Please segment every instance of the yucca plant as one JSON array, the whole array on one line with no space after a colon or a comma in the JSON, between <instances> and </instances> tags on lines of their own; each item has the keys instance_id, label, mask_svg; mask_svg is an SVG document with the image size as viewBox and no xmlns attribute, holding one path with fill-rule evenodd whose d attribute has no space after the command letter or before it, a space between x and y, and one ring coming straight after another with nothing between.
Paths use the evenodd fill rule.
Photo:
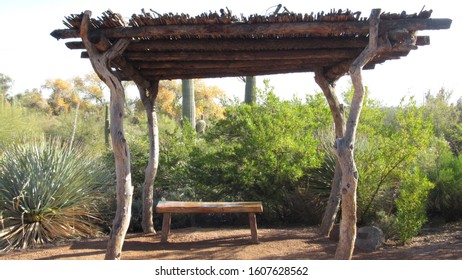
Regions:
<instances>
[{"instance_id":1,"label":"yucca plant","mask_svg":"<svg viewBox=\"0 0 462 280\"><path fill-rule=\"evenodd\" d=\"M332 181L334 176L336 163L336 157L333 151L334 136L331 132L319 131L317 133L317 137L319 140L318 151L325 155L324 160L320 166L310 169L308 173L309 187L309 195L312 197L318 198L318 205L323 209L330 194Z\"/></svg>"},{"instance_id":2,"label":"yucca plant","mask_svg":"<svg viewBox=\"0 0 462 280\"><path fill-rule=\"evenodd\" d=\"M13 144L4 148L3 155L0 161L0 211L3 217L3 224L0 230L0 250L20 249L51 242L57 239L69 239L79 237L89 237L98 233L98 206L102 201L104 187L112 183L113 177L94 156L88 154L82 149L78 147L70 148L64 143L56 139L47 141L43 140L24 144Z\"/></svg>"}]
</instances>

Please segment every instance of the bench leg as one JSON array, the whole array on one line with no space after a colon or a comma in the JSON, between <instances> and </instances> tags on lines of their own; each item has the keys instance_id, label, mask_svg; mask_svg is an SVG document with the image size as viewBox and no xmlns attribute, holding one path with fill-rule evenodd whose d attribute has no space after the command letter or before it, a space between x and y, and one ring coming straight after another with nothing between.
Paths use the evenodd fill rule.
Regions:
<instances>
[{"instance_id":1,"label":"bench leg","mask_svg":"<svg viewBox=\"0 0 462 280\"><path fill-rule=\"evenodd\" d=\"M256 217L255 213L249 213L249 221L251 232L252 242L254 243L258 243L259 241L258 242L257 228Z\"/></svg>"},{"instance_id":2,"label":"bench leg","mask_svg":"<svg viewBox=\"0 0 462 280\"><path fill-rule=\"evenodd\" d=\"M168 241L168 235L170 231L171 221L171 213L164 213L163 216L162 233L161 238L161 242L163 243Z\"/></svg>"}]
</instances>

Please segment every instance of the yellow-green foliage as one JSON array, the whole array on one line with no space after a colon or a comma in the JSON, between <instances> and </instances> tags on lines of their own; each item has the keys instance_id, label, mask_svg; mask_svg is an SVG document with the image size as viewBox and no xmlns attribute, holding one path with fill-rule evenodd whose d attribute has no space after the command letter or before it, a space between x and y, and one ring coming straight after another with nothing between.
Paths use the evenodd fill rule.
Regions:
<instances>
[{"instance_id":1,"label":"yellow-green foliage","mask_svg":"<svg viewBox=\"0 0 462 280\"><path fill-rule=\"evenodd\" d=\"M426 208L429 191L434 188L434 184L431 183L418 169L407 174L403 179L399 191L399 195L395 200L397 210L396 217L396 224L398 231L399 237L402 243L405 243L413 237L417 235L425 222L427 221Z\"/></svg>"},{"instance_id":2,"label":"yellow-green foliage","mask_svg":"<svg viewBox=\"0 0 462 280\"><path fill-rule=\"evenodd\" d=\"M0 144L5 144L14 142L20 140L20 139L25 140L39 136L42 134L42 127L44 119L41 113L34 112L18 106L13 106L8 103L4 103L0 108Z\"/></svg>"}]
</instances>

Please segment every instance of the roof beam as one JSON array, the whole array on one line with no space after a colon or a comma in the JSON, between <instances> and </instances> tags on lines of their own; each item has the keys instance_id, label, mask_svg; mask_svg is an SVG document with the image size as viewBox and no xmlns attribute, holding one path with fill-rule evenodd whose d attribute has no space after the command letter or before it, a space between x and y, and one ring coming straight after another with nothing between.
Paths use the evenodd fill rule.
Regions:
<instances>
[{"instance_id":1,"label":"roof beam","mask_svg":"<svg viewBox=\"0 0 462 280\"><path fill-rule=\"evenodd\" d=\"M119 27L104 29L97 29L89 30L90 36L103 36L110 39L119 38L148 38L152 39L161 38L247 38L270 37L284 37L284 33L291 37L296 36L306 37L310 36L314 37L356 35L367 35L369 32L369 26L368 21L345 21L343 22L311 22L247 24L245 23L223 24L197 25L161 25L134 27ZM379 28L379 35L398 28L403 28L409 31L448 29L452 23L451 19L417 19L410 19L383 20ZM54 31L50 34L57 39L80 38L79 29L59 29Z\"/></svg>"},{"instance_id":2,"label":"roof beam","mask_svg":"<svg viewBox=\"0 0 462 280\"><path fill-rule=\"evenodd\" d=\"M217 67L190 69L186 69L179 66L174 68L141 69L140 71L144 77L150 80L191 79L200 78L234 77L243 76L253 76L277 74L300 73L307 72L313 72L322 67L333 68L336 66L333 62L330 66L324 62L322 63L316 63L280 64L263 67L245 66L229 68ZM376 64L372 62L365 66L365 69L373 69ZM121 77L124 79L131 79L128 77ZM345 64L350 63L350 61L346 61Z\"/></svg>"},{"instance_id":3,"label":"roof beam","mask_svg":"<svg viewBox=\"0 0 462 280\"><path fill-rule=\"evenodd\" d=\"M206 78L227 77L250 76L290 73L307 72L312 72L318 66L308 65L300 65L295 67L291 66L284 66L261 68L260 69L253 67L231 68L226 69L220 68L211 68L200 70L191 71L179 68L165 69L156 69L143 71L143 75L146 77L152 77L160 80L171 79L185 79Z\"/></svg>"},{"instance_id":4,"label":"roof beam","mask_svg":"<svg viewBox=\"0 0 462 280\"><path fill-rule=\"evenodd\" d=\"M270 50L287 50L310 49L325 49L364 48L367 44L369 38L365 37L320 38L287 38L255 39L222 39L218 40L204 39L189 39L173 40L167 39L133 41L126 50L130 51L196 51L200 50L215 51L238 51L247 50L251 51ZM84 49L83 44L79 41L66 42L66 45L70 49Z\"/></svg>"},{"instance_id":5,"label":"roof beam","mask_svg":"<svg viewBox=\"0 0 462 280\"><path fill-rule=\"evenodd\" d=\"M220 40L200 39L168 40L163 39L150 41L146 40L136 41L131 42L127 49L129 51L221 51L240 51L244 50L253 51L286 50L319 49L334 49L357 48L365 48L368 42L368 37L336 37L332 38L289 38L244 40L246 39L224 39ZM85 49L81 41L73 41L64 43L70 49ZM429 45L430 41L429 36L417 36L416 41L417 46Z\"/></svg>"},{"instance_id":6,"label":"roof beam","mask_svg":"<svg viewBox=\"0 0 462 280\"><path fill-rule=\"evenodd\" d=\"M252 68L265 68L269 65L274 65L275 67L286 66L300 66L312 64L315 65L340 63L343 59L333 58L328 60L324 59L308 59L286 60L272 59L274 60L262 60L252 61L248 60L238 61L215 61L193 62L184 62L180 61L170 62L134 62L133 66L141 71L149 69L174 69L172 68L182 69L185 71L189 69L193 71L197 70L206 69L231 68L243 68L247 67Z\"/></svg>"},{"instance_id":7,"label":"roof beam","mask_svg":"<svg viewBox=\"0 0 462 280\"><path fill-rule=\"evenodd\" d=\"M248 60L252 61L259 60L288 59L292 60L303 59L329 59L333 57L344 58L348 58L359 54L362 50L362 48L356 49L318 50L319 49L311 50L277 51L253 51L231 52L225 52L221 51L213 52L186 51L172 52L125 52L124 57L129 60L134 61L215 61L242 60Z\"/></svg>"}]
</instances>

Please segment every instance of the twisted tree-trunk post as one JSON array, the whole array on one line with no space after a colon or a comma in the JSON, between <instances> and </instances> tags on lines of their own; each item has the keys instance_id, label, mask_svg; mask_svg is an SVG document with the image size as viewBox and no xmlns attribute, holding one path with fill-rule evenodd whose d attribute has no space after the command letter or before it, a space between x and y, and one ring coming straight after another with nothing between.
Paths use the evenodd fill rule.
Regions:
<instances>
[{"instance_id":1,"label":"twisted tree-trunk post","mask_svg":"<svg viewBox=\"0 0 462 280\"><path fill-rule=\"evenodd\" d=\"M351 259L354 250L354 246L356 238L356 226L357 218L356 214L357 208L356 202L357 184L359 177L354 158L354 147L357 127L363 103L365 90L362 81L361 73L362 69L378 52L378 30L380 13L380 9L373 9L369 19L370 28L369 35L369 44L350 66L349 73L351 77L354 89L354 94L347 123L344 137L336 139L334 150L337 156L342 172L341 186L342 204L342 212L340 230L340 238L335 255L335 259Z\"/></svg>"},{"instance_id":2,"label":"twisted tree-trunk post","mask_svg":"<svg viewBox=\"0 0 462 280\"><path fill-rule=\"evenodd\" d=\"M315 72L315 80L322 90L329 105L334 121L335 133L336 139L344 137L345 127L344 109L342 104L338 100L335 90L335 84L337 80L332 81L328 81L322 69ZM329 236L335 222L340 205L341 200L340 185L342 176L341 167L337 158L336 161L334 176L331 185L331 190L330 194L320 227L322 234L328 237Z\"/></svg>"},{"instance_id":3,"label":"twisted tree-trunk post","mask_svg":"<svg viewBox=\"0 0 462 280\"><path fill-rule=\"evenodd\" d=\"M131 182L130 159L130 155L127 143L124 134L123 124L124 114L124 89L119 78L112 72L110 62L122 53L128 45L130 41L129 39L120 39L105 52L100 52L95 45L89 39L88 34L91 12L85 10L80 29L80 35L88 53L92 65L95 71L101 79L109 88L111 93L110 98L110 129L116 168L116 188L117 208L107 246L105 259L120 259L122 248L131 217L131 212L133 189Z\"/></svg>"},{"instance_id":4,"label":"twisted tree-trunk post","mask_svg":"<svg viewBox=\"0 0 462 280\"><path fill-rule=\"evenodd\" d=\"M156 100L158 92L159 82L158 80L150 83L150 87L147 91L143 86L138 85L140 96L146 111L150 143L150 150L149 161L145 171L145 179L143 185L143 190L142 199L143 203L142 220L143 233L155 233L153 221L154 187L154 183L157 172L159 161L159 134L156 110Z\"/></svg>"},{"instance_id":5,"label":"twisted tree-trunk post","mask_svg":"<svg viewBox=\"0 0 462 280\"><path fill-rule=\"evenodd\" d=\"M105 117L104 130L105 146L108 147L109 147L109 139L110 129L109 112L109 107L107 103L105 106Z\"/></svg>"}]
</instances>

